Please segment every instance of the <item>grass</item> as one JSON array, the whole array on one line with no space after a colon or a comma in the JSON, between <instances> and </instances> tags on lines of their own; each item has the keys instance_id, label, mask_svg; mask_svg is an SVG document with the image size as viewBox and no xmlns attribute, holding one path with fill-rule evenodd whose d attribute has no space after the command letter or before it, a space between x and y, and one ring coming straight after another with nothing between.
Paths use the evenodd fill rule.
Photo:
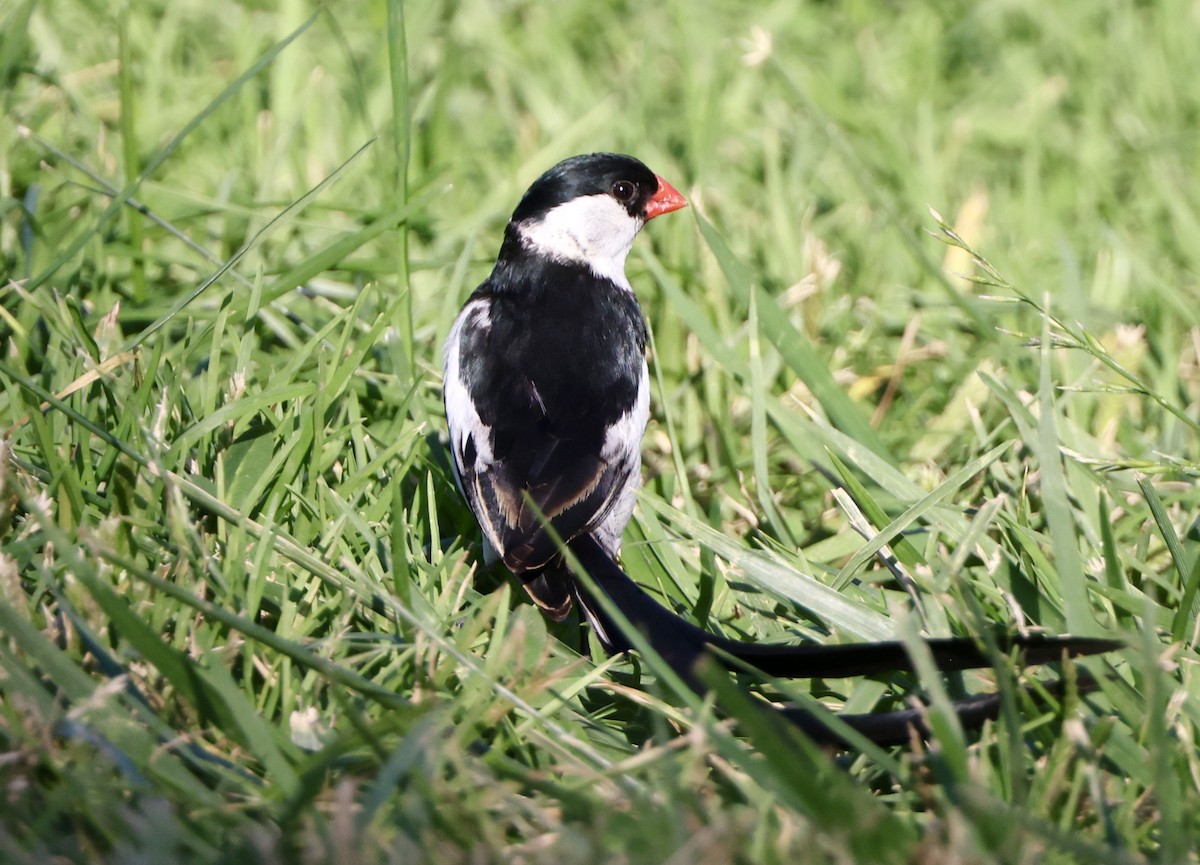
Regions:
<instances>
[{"instance_id":1,"label":"grass","mask_svg":"<svg viewBox=\"0 0 1200 865\"><path fill-rule=\"evenodd\" d=\"M0 430L0 782L3 861L503 862L1185 862L1198 858L1197 611L1200 582L1200 188L1200 94L1186 83L1200 64L1200 21L1192 4L890 3L424 4L259 5L13 1L0 8L0 268ZM653 417L644 448L646 487L623 554L627 570L670 605L713 630L759 639L841 641L983 633L990 626L1123 635L1129 650L1081 665L1103 682L1098 694L1027 697L1054 676L1017 671L1007 659L979 675L786 684L792 697L863 712L925 697L938 737L927 746L832 757L750 712L739 690L717 682L723 714L661 682L655 659L589 660L578 623L550 627L499 575L478 571L474 524L454 490L441 443L440 344L463 298L487 272L508 214L527 183L560 157L601 148L635 153L686 193L694 207L650 226L628 267L653 329ZM965 735L944 711L946 698L998 687L1006 698L1000 722ZM919 605L878 561L886 548L913 581Z\"/></svg>"}]
</instances>

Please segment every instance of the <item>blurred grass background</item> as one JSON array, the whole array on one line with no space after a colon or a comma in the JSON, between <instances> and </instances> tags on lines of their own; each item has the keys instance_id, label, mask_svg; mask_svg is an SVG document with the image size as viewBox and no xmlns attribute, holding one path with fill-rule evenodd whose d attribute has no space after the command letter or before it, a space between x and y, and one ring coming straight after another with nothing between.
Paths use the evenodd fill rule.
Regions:
<instances>
[{"instance_id":1,"label":"blurred grass background","mask_svg":"<svg viewBox=\"0 0 1200 865\"><path fill-rule=\"evenodd\" d=\"M0 430L0 856L4 861L489 862L1194 862L1200 810L1195 616L1200 575L1200 185L1200 9L1195 2L992 3L463 2L331 4L5 0L0 6ZM593 149L632 152L686 193L693 208L649 226L628 265L653 330L654 414L645 444L646 488L623 556L628 570L666 603L711 629L752 638L833 642L1025 628L1124 635L1130 650L1085 666L1104 681L1099 694L1029 701L1018 686L1040 686L1006 660L980 675L795 684L789 696L865 712L927 697L940 735L926 747L830 759L723 695L734 728L706 704L664 691L649 664L587 659L577 623L551 629L497 574L474 573L477 539L441 451L440 344L461 302L489 269L509 213L529 181L560 158ZM979 736L962 734L944 712L947 697L1000 688L1005 714ZM919 607L874 555L887 543L921 594Z\"/></svg>"}]
</instances>

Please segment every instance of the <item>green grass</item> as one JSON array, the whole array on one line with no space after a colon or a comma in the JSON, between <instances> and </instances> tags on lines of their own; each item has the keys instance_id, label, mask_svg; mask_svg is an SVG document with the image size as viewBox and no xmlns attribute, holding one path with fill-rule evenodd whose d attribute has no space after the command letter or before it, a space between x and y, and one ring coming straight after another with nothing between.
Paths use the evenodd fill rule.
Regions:
<instances>
[{"instance_id":1,"label":"green grass","mask_svg":"<svg viewBox=\"0 0 1200 865\"><path fill-rule=\"evenodd\" d=\"M433 3L281 4L8 2L0 7L0 431L0 860L13 861L445 862L1196 862L1200 822L1196 608L1200 605L1200 89L1200 19L1191 3L771 3ZM1050 675L999 667L974 675L787 684L791 697L866 712L925 697L938 737L926 747L831 758L748 709L736 688L718 688L723 714L661 682L655 660L588 660L578 624L551 627L496 573L476 573L477 533L454 489L441 443L440 344L463 298L488 270L508 214L527 183L559 157L601 148L633 152L686 193L694 207L652 224L628 266L653 330L653 416L644 447L646 487L623 554L627 570L664 601L712 630L757 639L840 641L981 633L990 625L1123 635L1127 651L1082 665L1103 683L1096 695L1028 698ZM965 736L943 710L947 698L999 687L1006 697L1001 721ZM920 605L878 560L886 546L912 580Z\"/></svg>"}]
</instances>

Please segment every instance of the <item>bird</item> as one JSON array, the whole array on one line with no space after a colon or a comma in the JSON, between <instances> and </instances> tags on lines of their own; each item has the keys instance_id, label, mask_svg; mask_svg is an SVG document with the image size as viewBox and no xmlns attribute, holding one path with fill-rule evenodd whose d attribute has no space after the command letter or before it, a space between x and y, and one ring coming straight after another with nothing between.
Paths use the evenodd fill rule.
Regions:
<instances>
[{"instance_id":1,"label":"bird","mask_svg":"<svg viewBox=\"0 0 1200 865\"><path fill-rule=\"evenodd\" d=\"M710 634L659 604L622 570L618 563L623 532L632 516L641 482L641 443L650 415L646 320L625 272L626 259L645 223L688 206L683 194L635 157L614 153L589 153L564 159L534 180L511 214L493 270L466 300L445 341L443 356L443 394L454 480L482 531L485 562L501 562L548 617L560 621L577 605L608 653L635 649L639 633L688 687L705 691L699 668L706 658L735 669L747 666L774 677L829 677L867 675L912 668L902 642L781 645L734 640ZM999 639L1001 649L1018 649L1028 664L1119 649L1118 641L1089 637L1016 635ZM914 728L924 733L918 712L902 711L840 717L870 740L886 745L906 741ZM990 657L972 637L927 640L937 666L945 671L991 666ZM787 710L782 714L811 736L828 744L847 744L806 710ZM975 725L996 714L1000 700L976 698L957 707L960 717Z\"/></svg>"},{"instance_id":2,"label":"bird","mask_svg":"<svg viewBox=\"0 0 1200 865\"><path fill-rule=\"evenodd\" d=\"M444 396L455 478L483 531L486 559L499 558L549 617L561 621L572 607L574 581L564 566L554 534L566 541L587 534L615 558L640 485L640 442L649 418L649 380L645 356L648 328L625 272L625 259L645 222L685 206L683 195L637 160L620 154L596 153L565 159L534 181L512 214L493 271L466 301L447 339L444 356Z\"/></svg>"}]
</instances>

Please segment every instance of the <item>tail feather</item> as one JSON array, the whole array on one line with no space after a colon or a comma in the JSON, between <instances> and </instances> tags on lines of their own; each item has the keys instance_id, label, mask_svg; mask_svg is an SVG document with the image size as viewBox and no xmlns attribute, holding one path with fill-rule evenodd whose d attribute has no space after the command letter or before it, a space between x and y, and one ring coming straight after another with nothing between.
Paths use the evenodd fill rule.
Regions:
<instances>
[{"instance_id":1,"label":"tail feather","mask_svg":"<svg viewBox=\"0 0 1200 865\"><path fill-rule=\"evenodd\" d=\"M683 681L696 691L705 690L696 675L697 663L709 656L732 668L750 666L769 676L781 678L848 677L912 669L912 662L903 643L894 641L843 645L780 645L748 643L712 635L667 610L637 585L589 535L572 540L571 551L592 581ZM1098 654L1119 649L1123 644L1114 640L1087 637L1015 635L997 638L1001 651L1018 650L1026 664L1041 664L1069 657ZM927 735L920 713L914 710L867 715L844 715L838 717L875 743L892 744L908 741L911 728ZM580 580L572 580L572 593L608 652L617 653L634 648L630 638ZM990 655L971 638L944 638L925 641L936 665L942 671L956 671L991 666ZM965 726L976 727L999 712L999 696L986 695L955 703L956 713ZM802 709L783 709L782 714L818 741L845 744L812 714Z\"/></svg>"}]
</instances>

